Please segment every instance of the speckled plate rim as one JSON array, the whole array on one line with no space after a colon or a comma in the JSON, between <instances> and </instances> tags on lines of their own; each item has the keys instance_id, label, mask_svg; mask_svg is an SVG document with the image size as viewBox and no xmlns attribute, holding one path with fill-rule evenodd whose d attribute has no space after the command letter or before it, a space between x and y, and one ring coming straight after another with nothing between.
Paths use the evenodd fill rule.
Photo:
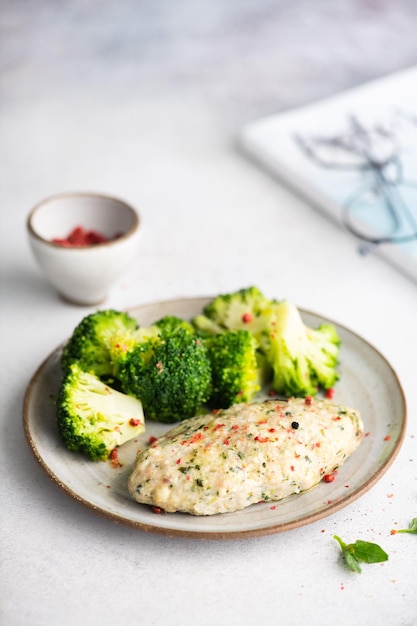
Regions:
<instances>
[{"instance_id":1,"label":"speckled plate rim","mask_svg":"<svg viewBox=\"0 0 417 626\"><path fill-rule=\"evenodd\" d=\"M319 485L308 492L290 497L281 502L253 505L241 512L208 517L217 519L213 527L206 528L203 522L207 517L185 516L181 514L149 515L150 507L144 507L143 519L137 513L139 505L131 501L132 514L119 510L113 503L101 502L92 497L84 495L75 475L75 483L61 471L60 460L62 455L70 454L56 441L56 449L48 457L42 450L45 438L51 436L42 413L36 410L35 399L36 392L46 398L54 394L44 379L46 371L59 368L59 355L63 344L54 350L38 367L28 384L23 400L23 423L26 439L36 459L53 482L74 499L91 510L117 523L124 524L142 531L180 537L199 539L243 539L283 532L318 521L353 503L377 483L392 464L401 447L405 434L407 420L405 395L397 375L385 357L367 341L343 325L310 311L299 309L304 320L313 326L322 323L334 324L342 338L341 369L345 358L352 361L351 368L355 372L359 365L366 370L368 381L362 389L361 401L366 405L365 412L371 410L375 401L379 401L379 413L387 400L396 408L396 414L392 420L388 413L379 425L379 416L365 415L355 402L355 391L350 388L353 384L358 385L357 381L348 379L356 374L341 371L341 378L336 387L337 401L360 409L367 431L367 423L373 423L380 437L365 454L366 458L371 457L371 466L365 477L360 478L352 485L344 485L348 490L340 496L340 486L337 494L335 483L329 484L318 509L313 496L313 506L310 511L291 514L284 522L277 519L275 512L308 498L319 489ZM147 324L167 313L176 314L183 317L195 315L211 298L199 297L156 302L128 308L128 312L137 317L142 324ZM256 510L262 512L266 521L254 526L245 522L246 516ZM344 473L343 482L352 479L353 467L351 460L359 453L356 451L340 470ZM184 527L178 521L178 516L187 519L193 518L193 527ZM387 398L377 398L375 390L368 388L369 382L376 385L378 394L386 390ZM348 347L351 353L348 359L342 352ZM352 402L347 402L345 398L353 395ZM365 357L360 355L360 350L365 350ZM86 466L90 461L78 461ZM230 522L236 517L236 523ZM227 520L223 527L222 520ZM169 426L163 425L165 431Z\"/></svg>"}]
</instances>

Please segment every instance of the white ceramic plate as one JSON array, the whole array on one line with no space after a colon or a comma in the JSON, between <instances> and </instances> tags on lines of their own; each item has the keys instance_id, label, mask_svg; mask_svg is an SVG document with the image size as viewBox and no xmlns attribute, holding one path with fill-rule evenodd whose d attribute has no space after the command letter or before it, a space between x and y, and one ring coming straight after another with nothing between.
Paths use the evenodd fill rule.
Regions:
<instances>
[{"instance_id":1,"label":"white ceramic plate","mask_svg":"<svg viewBox=\"0 0 417 626\"><path fill-rule=\"evenodd\" d=\"M253 505L242 511L205 517L198 517L185 514L155 514L151 507L136 503L129 497L126 485L138 448L145 448L150 436L160 436L170 425L147 422L147 433L120 448L119 455L122 467L116 469L108 462L91 462L65 449L58 435L55 418L55 401L61 378L60 362L61 348L53 352L40 366L30 382L25 395L23 419L26 437L36 457L51 478L73 498L95 511L117 522L124 523L141 530L202 539L221 539L244 538L281 532L319 520L350 504L374 485L381 477L393 461L401 445L405 433L406 409L404 394L395 372L382 355L370 344L345 327L335 324L342 341L340 361L340 381L336 384L334 401L359 409L364 422L366 435L358 448L339 471L336 480L331 483L321 483L310 491L290 497L278 503L264 503ZM148 325L167 313L188 319L200 312L209 298L177 300L147 305L129 310L142 325ZM312 328L323 322L335 323L313 313L301 310L304 322Z\"/></svg>"}]
</instances>

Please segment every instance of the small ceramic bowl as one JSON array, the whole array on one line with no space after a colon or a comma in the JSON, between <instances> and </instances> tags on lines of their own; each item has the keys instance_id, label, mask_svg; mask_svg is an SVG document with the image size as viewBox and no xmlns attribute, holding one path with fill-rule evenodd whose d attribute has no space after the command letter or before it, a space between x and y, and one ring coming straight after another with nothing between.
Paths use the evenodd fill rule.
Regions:
<instances>
[{"instance_id":1,"label":"small ceramic bowl","mask_svg":"<svg viewBox=\"0 0 417 626\"><path fill-rule=\"evenodd\" d=\"M30 245L37 262L49 282L64 299L72 303L82 305L94 305L103 302L107 297L109 289L114 285L133 261L138 249L139 225L140 221L137 213L131 206L120 200L112 197L90 193L67 193L50 197L37 204L30 213L27 220L27 227ZM69 235L78 227L90 235L99 234L104 238L104 242L74 245L67 242Z\"/></svg>"}]
</instances>

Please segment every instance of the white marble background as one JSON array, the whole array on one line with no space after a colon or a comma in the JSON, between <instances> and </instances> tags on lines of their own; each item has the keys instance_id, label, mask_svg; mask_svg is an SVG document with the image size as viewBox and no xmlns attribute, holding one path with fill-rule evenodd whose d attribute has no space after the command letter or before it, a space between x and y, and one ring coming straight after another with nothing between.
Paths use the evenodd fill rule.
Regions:
<instances>
[{"instance_id":1,"label":"white marble background","mask_svg":"<svg viewBox=\"0 0 417 626\"><path fill-rule=\"evenodd\" d=\"M2 111L28 100L35 105L65 97L95 99L99 109L99 98L132 99L140 94L144 101L176 94L186 101L193 102L223 121L223 128L231 132L250 119L273 111L296 106L415 63L417 58L415 31L417 8L414 0L247 0L224 2L220 0L139 1L65 0L58 3L44 0L3 0L1 7L1 37Z\"/></svg>"}]
</instances>

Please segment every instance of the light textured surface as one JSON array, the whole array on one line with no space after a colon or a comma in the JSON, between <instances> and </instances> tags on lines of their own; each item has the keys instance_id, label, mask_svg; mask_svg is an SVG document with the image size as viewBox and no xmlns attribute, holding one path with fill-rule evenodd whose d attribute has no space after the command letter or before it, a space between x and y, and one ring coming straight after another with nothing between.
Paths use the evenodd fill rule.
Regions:
<instances>
[{"instance_id":1,"label":"light textured surface","mask_svg":"<svg viewBox=\"0 0 417 626\"><path fill-rule=\"evenodd\" d=\"M51 3L44 0L21 2L4 1L1 8L0 180L1 294L0 318L1 388L1 622L9 626L95 624L174 626L181 624L275 625L376 623L411 626L417 622L417 590L414 579L417 543L413 535L390 535L391 528L405 527L417 515L416 414L417 291L413 283L376 257L360 258L352 240L246 160L235 150L235 137L242 125L263 115L303 104L417 63L415 28L417 9L414 0L294 0L194 1L114 2L93 0ZM135 205L142 216L142 246L135 265L112 291L107 305L122 308L173 297L207 295L256 283L270 297L285 297L354 329L386 355L400 377L408 402L409 423L404 444L393 466L376 486L355 503L326 520L284 534L236 542L203 542L155 536L114 524L81 507L50 482L29 451L23 435L21 409L24 390L36 367L70 332L89 310L65 305L46 284L32 259L25 231L25 218L34 204L52 193L73 190L97 191L118 196ZM387 564L364 566L361 576L344 570L333 533L351 542L359 538L380 543L391 555Z\"/></svg>"}]
</instances>

